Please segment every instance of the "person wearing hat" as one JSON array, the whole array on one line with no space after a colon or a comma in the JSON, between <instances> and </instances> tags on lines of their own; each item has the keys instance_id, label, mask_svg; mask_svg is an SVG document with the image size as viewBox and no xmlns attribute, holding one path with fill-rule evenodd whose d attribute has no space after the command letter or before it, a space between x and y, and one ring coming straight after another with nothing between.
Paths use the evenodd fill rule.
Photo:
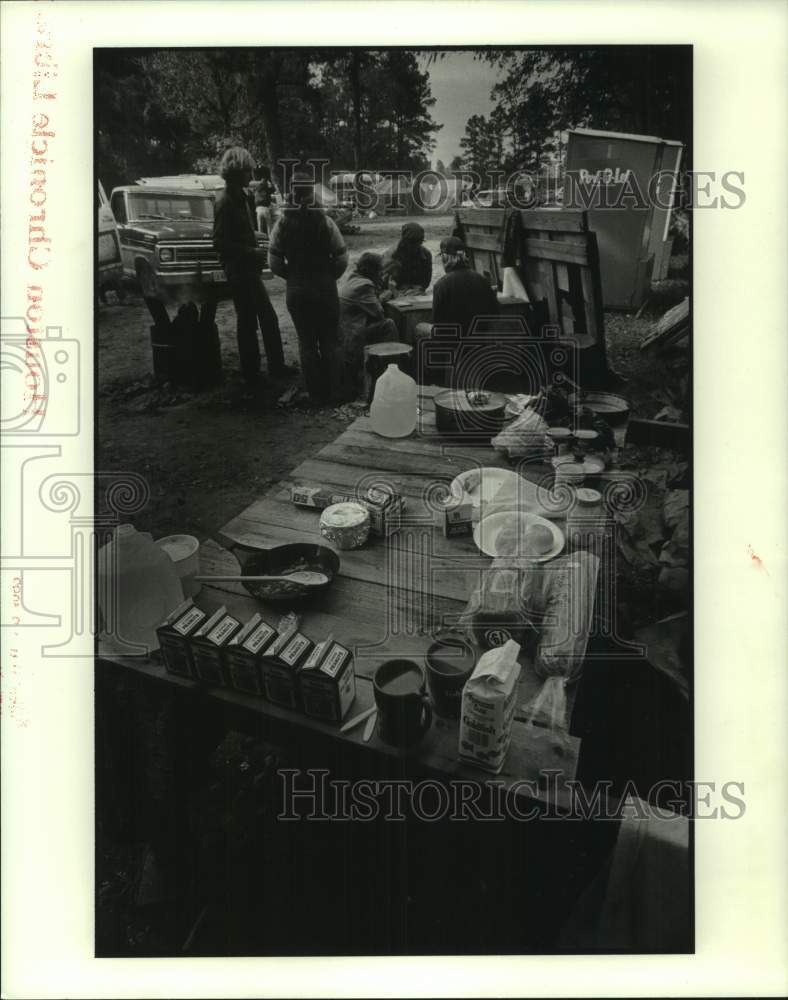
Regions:
<instances>
[{"instance_id":1,"label":"person wearing hat","mask_svg":"<svg viewBox=\"0 0 788 1000\"><path fill-rule=\"evenodd\" d=\"M423 227L413 221L402 225L400 240L397 245L385 252L383 259L383 275L396 289L397 295L419 295L424 293L432 280L432 258L424 243L425 233Z\"/></svg>"},{"instance_id":2,"label":"person wearing hat","mask_svg":"<svg viewBox=\"0 0 788 1000\"><path fill-rule=\"evenodd\" d=\"M340 341L342 361L341 386L342 397L355 400L359 392L363 364L364 348L367 344L398 340L397 326L392 319L385 317L382 302L392 293L383 291L382 255L371 252L363 252L359 258L353 270L339 287L340 315Z\"/></svg>"},{"instance_id":3,"label":"person wearing hat","mask_svg":"<svg viewBox=\"0 0 788 1000\"><path fill-rule=\"evenodd\" d=\"M296 171L292 179L289 205L275 224L270 236L269 261L272 271L287 281L286 303L297 333L301 365L307 390L312 401L319 405L330 402L337 393L339 300L336 283L346 269L348 258L346 246L337 226L315 203L314 180L309 173Z\"/></svg>"},{"instance_id":4,"label":"person wearing hat","mask_svg":"<svg viewBox=\"0 0 788 1000\"><path fill-rule=\"evenodd\" d=\"M213 228L213 244L226 273L237 316L237 339L242 375L249 385L256 383L260 370L260 354L257 336L258 322L261 329L269 376L280 377L293 373L294 369L285 365L278 318L260 277L265 264L265 250L257 246L254 222L246 190L251 180L255 165L251 154L242 147L230 147L222 156L220 172L225 181L225 188L216 199Z\"/></svg>"},{"instance_id":5,"label":"person wearing hat","mask_svg":"<svg viewBox=\"0 0 788 1000\"><path fill-rule=\"evenodd\" d=\"M464 242L455 236L450 236L443 239L440 245L440 253L445 272L444 276L436 282L433 295L433 325L460 327L460 336L466 336L476 319L482 317L496 316L499 312L497 296L488 279L471 268L468 264Z\"/></svg>"}]
</instances>

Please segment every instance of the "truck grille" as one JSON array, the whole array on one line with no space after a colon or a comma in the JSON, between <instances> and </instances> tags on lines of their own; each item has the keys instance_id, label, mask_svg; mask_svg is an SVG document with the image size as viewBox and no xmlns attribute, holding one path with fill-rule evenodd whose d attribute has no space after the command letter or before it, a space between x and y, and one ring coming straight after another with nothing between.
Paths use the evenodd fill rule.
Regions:
<instances>
[{"instance_id":1,"label":"truck grille","mask_svg":"<svg viewBox=\"0 0 788 1000\"><path fill-rule=\"evenodd\" d=\"M217 268L220 266L218 256L211 246L177 246L173 248L175 252L175 260L179 262L199 262L203 264L209 265L213 268Z\"/></svg>"}]
</instances>

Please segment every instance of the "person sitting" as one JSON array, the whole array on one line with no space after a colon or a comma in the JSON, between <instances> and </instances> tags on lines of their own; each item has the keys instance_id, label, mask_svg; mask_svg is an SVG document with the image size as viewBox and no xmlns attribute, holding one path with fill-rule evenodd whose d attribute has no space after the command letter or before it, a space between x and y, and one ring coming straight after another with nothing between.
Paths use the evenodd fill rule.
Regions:
<instances>
[{"instance_id":1,"label":"person sitting","mask_svg":"<svg viewBox=\"0 0 788 1000\"><path fill-rule=\"evenodd\" d=\"M389 281L389 286L399 295L420 295L425 292L432 279L432 258L424 243L425 234L423 229L418 223L410 222L403 225L399 242L395 247L388 250L383 257L383 277Z\"/></svg>"},{"instance_id":2,"label":"person sitting","mask_svg":"<svg viewBox=\"0 0 788 1000\"><path fill-rule=\"evenodd\" d=\"M441 240L440 249L445 275L435 283L433 295L433 326L458 326L460 336L466 336L477 318L497 317L499 311L497 295L489 280L469 266L464 243L457 237L451 236Z\"/></svg>"},{"instance_id":3,"label":"person sitting","mask_svg":"<svg viewBox=\"0 0 788 1000\"><path fill-rule=\"evenodd\" d=\"M368 344L398 340L398 330L393 320L385 317L382 302L393 294L383 290L382 255L365 251L359 258L354 269L347 277L339 288L340 315L340 347L342 358L341 386L342 396L347 399L355 399L359 393L363 365L364 347Z\"/></svg>"}]
</instances>

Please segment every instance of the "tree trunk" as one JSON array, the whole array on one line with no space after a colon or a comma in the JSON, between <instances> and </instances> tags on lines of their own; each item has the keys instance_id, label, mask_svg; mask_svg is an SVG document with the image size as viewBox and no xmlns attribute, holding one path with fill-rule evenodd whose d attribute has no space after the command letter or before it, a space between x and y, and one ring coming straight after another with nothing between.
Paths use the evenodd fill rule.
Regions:
<instances>
[{"instance_id":1,"label":"tree trunk","mask_svg":"<svg viewBox=\"0 0 788 1000\"><path fill-rule=\"evenodd\" d=\"M360 74L361 62L361 56L357 49L352 51L350 66L350 80L352 96L352 112L354 124L354 138L353 151L354 167L357 171L363 168L362 119L362 100Z\"/></svg>"}]
</instances>

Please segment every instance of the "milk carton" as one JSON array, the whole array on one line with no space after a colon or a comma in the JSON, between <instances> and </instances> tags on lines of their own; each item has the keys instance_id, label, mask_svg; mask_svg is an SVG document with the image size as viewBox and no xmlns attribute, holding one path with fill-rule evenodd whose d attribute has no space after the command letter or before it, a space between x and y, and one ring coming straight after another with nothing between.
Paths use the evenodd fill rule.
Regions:
<instances>
[{"instance_id":1,"label":"milk carton","mask_svg":"<svg viewBox=\"0 0 788 1000\"><path fill-rule=\"evenodd\" d=\"M482 655L463 690L459 735L459 758L496 774L501 770L510 745L512 723L516 704L520 665L517 660L520 650L520 645L511 639L503 645L489 650Z\"/></svg>"}]
</instances>

